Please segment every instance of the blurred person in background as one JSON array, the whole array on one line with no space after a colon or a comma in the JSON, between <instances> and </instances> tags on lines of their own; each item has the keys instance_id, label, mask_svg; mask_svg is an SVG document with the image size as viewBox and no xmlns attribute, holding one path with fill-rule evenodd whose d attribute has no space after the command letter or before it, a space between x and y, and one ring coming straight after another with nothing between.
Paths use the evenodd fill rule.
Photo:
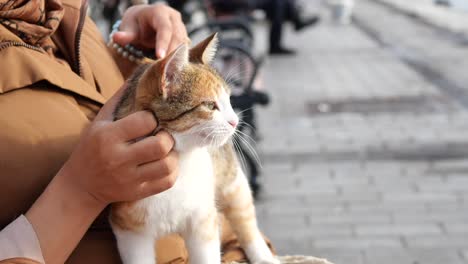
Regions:
<instances>
[{"instance_id":1,"label":"blurred person in background","mask_svg":"<svg viewBox=\"0 0 468 264\"><path fill-rule=\"evenodd\" d=\"M254 8L264 10L271 24L270 26L269 43L269 54L286 55L291 55L296 54L294 50L284 47L283 43L283 26L286 21L292 22L296 31L299 31L309 26L315 25L319 20L318 16L303 17L301 13L300 8L295 0L251 0Z\"/></svg>"},{"instance_id":2,"label":"blurred person in background","mask_svg":"<svg viewBox=\"0 0 468 264\"><path fill-rule=\"evenodd\" d=\"M174 184L177 173L177 154L172 149L174 143L170 135L164 132L146 138L158 125L150 112L140 111L113 123L113 110L125 86L124 81L137 65L138 53L125 45L130 44L150 52L160 59L181 44L189 41L179 12L163 4L134 6L126 11L112 38L114 45L107 47L94 23L86 16L88 0L0 0L0 128L0 184L3 188L0 197L0 258L1 264L57 263L102 264L121 263L113 235L108 223L106 207L113 202L134 200L162 192ZM178 236L171 236L157 242L158 263L188 263L188 257L182 239ZM223 260L228 261L244 259L244 255L228 225L223 228Z\"/></svg>"},{"instance_id":3,"label":"blurred person in background","mask_svg":"<svg viewBox=\"0 0 468 264\"><path fill-rule=\"evenodd\" d=\"M292 22L296 31L299 31L315 24L319 21L319 17L314 15L306 17L302 13L298 4L295 0L204 0L207 1L210 7L213 8L217 16L230 15L235 15L244 12L249 12L256 9L263 10L266 14L267 18L270 22L269 45L269 53L275 55L291 55L296 54L294 50L284 47L283 43L283 27L286 22ZM178 8L182 8L184 3L189 2L182 0L172 0L168 2Z\"/></svg>"}]
</instances>

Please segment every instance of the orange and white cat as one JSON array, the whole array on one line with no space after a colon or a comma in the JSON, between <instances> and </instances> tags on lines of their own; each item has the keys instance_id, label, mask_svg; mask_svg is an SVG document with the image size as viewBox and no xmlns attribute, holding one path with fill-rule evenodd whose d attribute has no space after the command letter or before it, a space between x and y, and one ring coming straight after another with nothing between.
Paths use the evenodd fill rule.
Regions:
<instances>
[{"instance_id":1,"label":"orange and white cat","mask_svg":"<svg viewBox=\"0 0 468 264\"><path fill-rule=\"evenodd\" d=\"M175 148L179 154L179 175L173 187L165 192L134 202L126 202L113 204L110 217L110 221L117 240L119 251L124 264L156 264L155 241L159 238L176 232L184 238L191 264L221 264L220 239L218 212L222 211L230 222L250 262L256 264L275 264L280 263L272 254L258 229L253 201L247 180L239 164L230 139L234 133L239 120L230 104L228 84L209 66L215 55L217 40L216 35L212 35L190 50L187 45L182 45L163 59L140 67L131 78L127 92L115 111L115 118L119 119L136 111L149 110L154 113L158 121L158 128L169 132L175 140Z\"/></svg>"}]
</instances>

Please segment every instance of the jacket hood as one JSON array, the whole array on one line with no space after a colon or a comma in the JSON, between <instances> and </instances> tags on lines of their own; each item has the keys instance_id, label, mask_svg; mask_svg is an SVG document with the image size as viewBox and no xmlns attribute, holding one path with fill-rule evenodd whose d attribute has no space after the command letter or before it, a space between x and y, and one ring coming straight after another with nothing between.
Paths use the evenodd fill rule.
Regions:
<instances>
[{"instance_id":1,"label":"jacket hood","mask_svg":"<svg viewBox=\"0 0 468 264\"><path fill-rule=\"evenodd\" d=\"M0 24L0 66L2 73L0 80L0 94L27 87L42 81L46 81L59 88L82 96L101 104L123 83L123 79L111 55L102 53L95 55L95 50L107 50L104 42L93 22L86 16L87 6L87 0L62 0L64 15L60 24L53 35L52 39L57 51L52 56L42 49L27 44L19 37L3 25Z\"/></svg>"}]
</instances>

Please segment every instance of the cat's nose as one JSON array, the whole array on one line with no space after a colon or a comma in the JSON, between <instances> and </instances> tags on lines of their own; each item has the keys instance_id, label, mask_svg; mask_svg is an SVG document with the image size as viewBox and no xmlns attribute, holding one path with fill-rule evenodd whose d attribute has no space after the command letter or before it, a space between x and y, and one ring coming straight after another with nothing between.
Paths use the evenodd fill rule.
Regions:
<instances>
[{"instance_id":1,"label":"cat's nose","mask_svg":"<svg viewBox=\"0 0 468 264\"><path fill-rule=\"evenodd\" d=\"M227 122L234 128L236 128L238 124L238 121L236 120L231 120Z\"/></svg>"}]
</instances>

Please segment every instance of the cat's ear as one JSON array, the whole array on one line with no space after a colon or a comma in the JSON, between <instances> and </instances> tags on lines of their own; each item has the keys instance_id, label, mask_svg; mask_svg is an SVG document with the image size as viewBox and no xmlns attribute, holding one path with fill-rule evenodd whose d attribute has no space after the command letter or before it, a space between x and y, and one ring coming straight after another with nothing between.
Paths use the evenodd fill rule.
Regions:
<instances>
[{"instance_id":1,"label":"cat's ear","mask_svg":"<svg viewBox=\"0 0 468 264\"><path fill-rule=\"evenodd\" d=\"M162 74L164 81L168 82L172 82L185 66L187 66L189 62L189 57L188 48L187 44L181 44L173 51L169 54L163 59L161 60L161 64L163 68Z\"/></svg>"},{"instance_id":2,"label":"cat's ear","mask_svg":"<svg viewBox=\"0 0 468 264\"><path fill-rule=\"evenodd\" d=\"M152 66L148 71L150 71L150 74L154 74L153 80L159 80L159 84L157 85L159 88L159 92L165 100L171 93L170 89L176 87L170 84L175 81L177 77L185 66L187 66L189 62L188 48L187 44L182 44L162 59L154 64Z\"/></svg>"},{"instance_id":3,"label":"cat's ear","mask_svg":"<svg viewBox=\"0 0 468 264\"><path fill-rule=\"evenodd\" d=\"M164 58L152 63L145 69L140 81L140 88L137 93L137 98L154 98L157 94L161 95L163 99L166 99L171 93L170 89L175 87L175 85L169 85L175 81L177 77L185 66L189 64L188 57L188 47L186 44L182 44ZM145 101L150 101L149 99Z\"/></svg>"},{"instance_id":4,"label":"cat's ear","mask_svg":"<svg viewBox=\"0 0 468 264\"><path fill-rule=\"evenodd\" d=\"M194 47L190 50L190 62L197 63L207 64L211 63L215 56L218 43L218 40L217 33L215 33L210 36L204 40L199 43Z\"/></svg>"}]
</instances>

